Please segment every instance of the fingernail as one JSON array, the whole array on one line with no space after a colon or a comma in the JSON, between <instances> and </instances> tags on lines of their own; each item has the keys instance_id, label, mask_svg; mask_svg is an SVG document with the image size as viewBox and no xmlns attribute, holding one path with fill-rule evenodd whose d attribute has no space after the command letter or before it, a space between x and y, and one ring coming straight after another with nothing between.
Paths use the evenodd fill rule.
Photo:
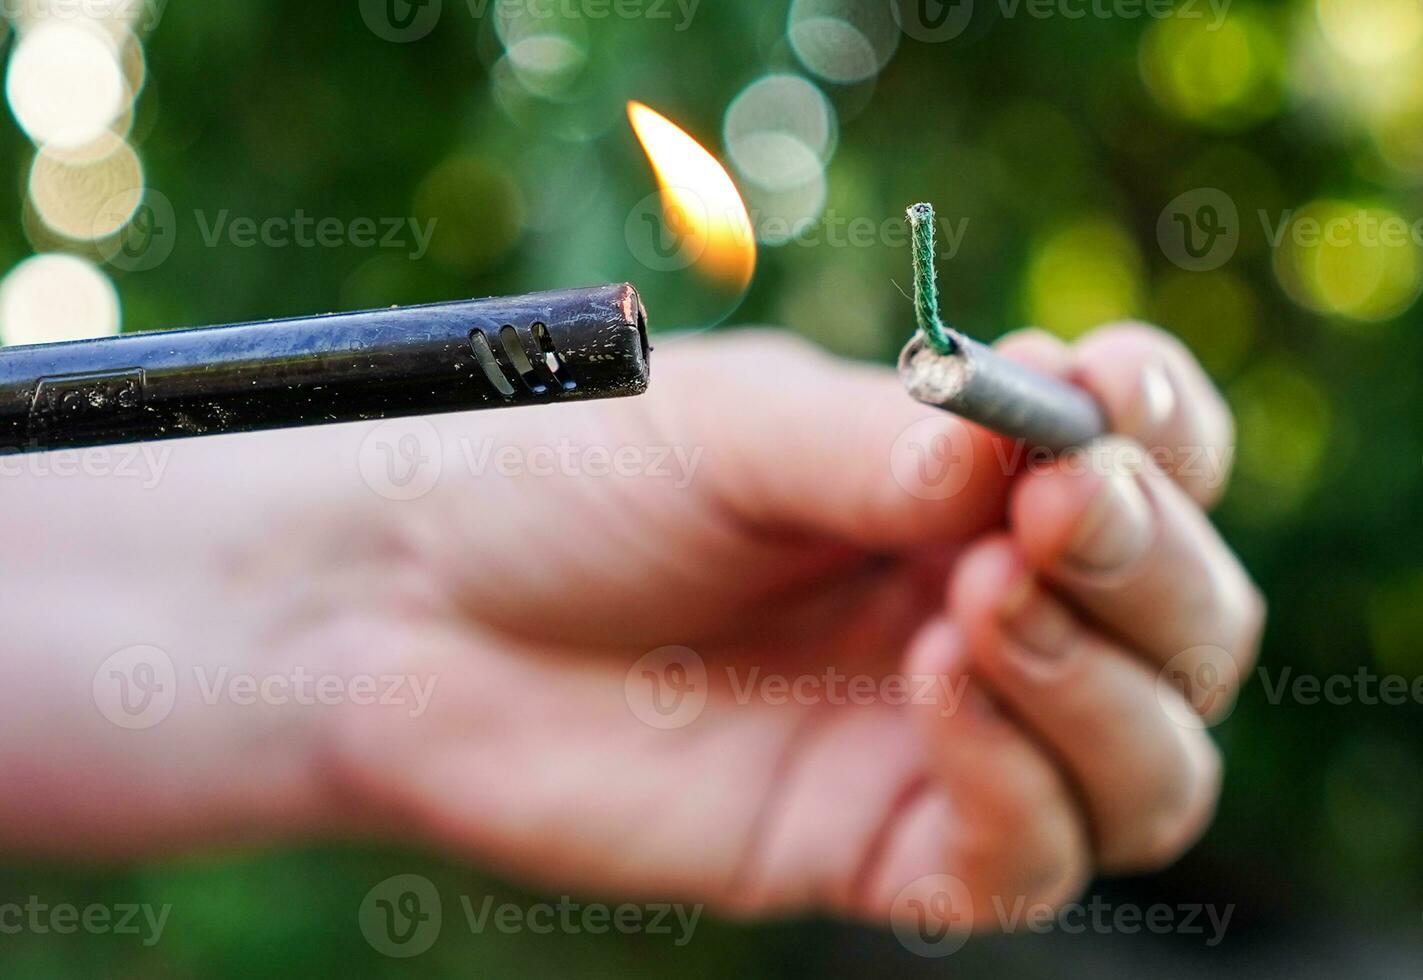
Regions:
<instances>
[{"instance_id":1,"label":"fingernail","mask_svg":"<svg viewBox=\"0 0 1423 980\"><path fill-rule=\"evenodd\" d=\"M1075 648L1079 633L1072 615L1028 576L1020 583L1027 588L1014 590L1000 610L1000 621L1018 653L1030 659L1041 661L1063 661Z\"/></svg>"},{"instance_id":2,"label":"fingernail","mask_svg":"<svg viewBox=\"0 0 1423 980\"><path fill-rule=\"evenodd\" d=\"M1164 367L1156 362L1144 367L1141 376L1136 409L1137 417L1134 432L1145 441L1152 441L1150 437L1158 436L1164 431L1177 410L1177 399L1174 386Z\"/></svg>"},{"instance_id":3,"label":"fingernail","mask_svg":"<svg viewBox=\"0 0 1423 980\"><path fill-rule=\"evenodd\" d=\"M1090 571L1107 572L1124 567L1144 554L1151 542L1153 531L1153 514L1135 473L1117 469L1106 477L1096 499L1089 508L1068 551L1068 561Z\"/></svg>"}]
</instances>

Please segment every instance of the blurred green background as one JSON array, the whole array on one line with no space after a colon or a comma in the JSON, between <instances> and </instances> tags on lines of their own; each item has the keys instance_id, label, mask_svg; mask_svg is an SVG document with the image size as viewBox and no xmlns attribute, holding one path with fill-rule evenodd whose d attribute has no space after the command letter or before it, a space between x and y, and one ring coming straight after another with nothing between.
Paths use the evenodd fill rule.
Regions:
<instances>
[{"instance_id":1,"label":"blurred green background","mask_svg":"<svg viewBox=\"0 0 1423 980\"><path fill-rule=\"evenodd\" d=\"M539 18L508 4L447 0L424 35L395 41L377 23L383 3L170 2L156 23L121 42L137 109L115 126L141 158L148 200L172 203L173 253L150 269L112 260L113 244L55 232L122 188L70 159L37 185L34 144L11 118L0 129L0 150L16 176L0 200L0 270L14 270L35 252L67 252L93 262L87 287L112 281L126 331L629 280L644 290L655 327L706 327L707 303L691 270L654 271L639 262L633 213L657 187L622 113L627 99L643 100L687 128L730 165L763 238L755 281L730 321L780 323L850 357L889 360L910 331L905 205L931 199L940 210L944 304L959 326L986 339L1031 322L1070 337L1105 319L1148 317L1181 336L1210 368L1240 417L1239 476L1218 518L1273 602L1264 669L1318 675L1418 675L1423 659L1423 418L1418 387L1423 341L1415 300L1423 283L1423 6L1416 0L1243 0L1181 3L959 1L937 37L922 24L899 25L882 0L707 0L694 8L646 0L638 17L593 17L599 0L548 0ZM502 936L449 929L421 959L402 964L371 949L356 926L356 907L371 885L394 873L424 873L448 895L529 897L428 857L341 849L184 860L119 872L65 873L15 863L0 874L0 900L172 903L164 940L148 949L131 937L0 935L0 976L494 976L1089 975L1124 968L1187 976L1199 967L1251 976L1416 975L1423 961L1423 707L1273 701L1257 677L1219 733L1230 761L1222 812L1208 840L1166 875L1098 886L1116 901L1236 903L1226 943L1120 935L977 942L943 964L913 958L888 935L822 923L745 927L703 922L685 950L662 937ZM202 233L223 211L230 215L436 220L430 247L248 247ZM15 279L6 336L21 332L26 283ZM83 307L66 329L103 331L105 312ZM1333 218L1340 234L1311 237L1308 221ZM1369 236L1369 226L1407 228L1403 237Z\"/></svg>"}]
</instances>

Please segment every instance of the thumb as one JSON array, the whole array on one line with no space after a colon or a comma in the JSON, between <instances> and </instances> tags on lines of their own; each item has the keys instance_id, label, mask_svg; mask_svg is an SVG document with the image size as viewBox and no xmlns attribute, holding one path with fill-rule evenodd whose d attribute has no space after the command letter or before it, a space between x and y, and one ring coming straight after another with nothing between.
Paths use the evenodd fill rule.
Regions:
<instances>
[{"instance_id":1,"label":"thumb","mask_svg":"<svg viewBox=\"0 0 1423 980\"><path fill-rule=\"evenodd\" d=\"M970 536L1002 520L1010 467L1001 457L1004 448L988 432L948 414L917 404L906 394L892 370L836 359L794 335L768 330L746 330L723 335L676 341L666 346L649 408L663 425L705 451L704 475L719 502L740 520L772 529L805 531L830 536L864 548L898 548Z\"/></svg>"}]
</instances>

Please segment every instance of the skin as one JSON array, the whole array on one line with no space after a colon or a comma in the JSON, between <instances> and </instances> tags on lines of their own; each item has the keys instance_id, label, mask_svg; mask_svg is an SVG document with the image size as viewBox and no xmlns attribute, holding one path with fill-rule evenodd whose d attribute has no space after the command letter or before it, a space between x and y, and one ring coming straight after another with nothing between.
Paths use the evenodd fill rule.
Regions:
<instances>
[{"instance_id":1,"label":"skin","mask_svg":"<svg viewBox=\"0 0 1423 980\"><path fill-rule=\"evenodd\" d=\"M360 477L373 428L357 425L172 443L162 481L10 474L0 487L8 561L0 601L6 627L0 673L0 846L29 856L126 860L184 850L322 837L375 838L427 846L542 886L619 897L703 902L727 915L823 912L885 924L954 877L961 927L994 928L994 904L1069 902L1093 875L1157 869L1183 853L1207 827L1218 797L1221 761L1197 710L1222 711L1221 691L1250 669L1264 616L1262 598L1202 512L1221 493L1225 472L1186 464L1190 448L1229 455L1232 419L1198 366L1176 342L1144 325L1104 327L1070 348L1035 332L1009 338L1005 351L1093 391L1114 424L1112 464L1017 466L991 434L910 402L889 371L838 361L788 336L756 331L662 344L652 392L642 399L430 420L448 452L440 482L419 500L387 501ZM675 447L702 452L692 478L472 473L457 447L493 435L497 446ZM208 702L194 677L225 667L234 675L407 675L437 684L426 711L398 705ZM110 654L137 643L159 646L175 665L173 712L150 728L123 730L96 709L96 673ZM682 728L646 724L639 658L668 644L695 650L706 707ZM912 427L959 450L946 500L905 489L903 435ZM858 704L825 694L830 668L874 687ZM781 697L747 679L808 679L799 696ZM1136 445L1171 448L1162 463L1122 464ZM891 698L883 679L900 678L931 696Z\"/></svg>"}]
</instances>

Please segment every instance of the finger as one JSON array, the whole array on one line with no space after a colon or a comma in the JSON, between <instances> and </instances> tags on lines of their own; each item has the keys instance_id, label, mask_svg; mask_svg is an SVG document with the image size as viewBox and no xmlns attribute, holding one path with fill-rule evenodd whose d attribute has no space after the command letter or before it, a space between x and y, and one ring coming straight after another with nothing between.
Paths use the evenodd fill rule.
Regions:
<instances>
[{"instance_id":1,"label":"finger","mask_svg":"<svg viewBox=\"0 0 1423 980\"><path fill-rule=\"evenodd\" d=\"M1024 477L1015 488L1010 506L1013 537L1030 564L1101 627L1161 665L1168 665L1187 679L1191 702L1209 714L1225 709L1222 691L1233 692L1254 661L1264 618L1264 601L1240 564L1193 501L1132 444L1112 437Z\"/></svg>"},{"instance_id":2,"label":"finger","mask_svg":"<svg viewBox=\"0 0 1423 980\"><path fill-rule=\"evenodd\" d=\"M700 339L673 346L663 361L658 383L639 410L648 413L661 430L705 453L700 468L719 500L740 520L830 535L863 547L898 548L972 535L1002 519L1008 476L995 461L990 434L950 415L912 402L891 370L837 360L791 335L766 331L742 331L714 340Z\"/></svg>"},{"instance_id":3,"label":"finger","mask_svg":"<svg viewBox=\"0 0 1423 980\"><path fill-rule=\"evenodd\" d=\"M1106 413L1113 432L1130 437L1152 451L1153 459L1198 502L1208 506L1217 500L1226 486L1234 453L1234 421L1227 405L1195 358L1177 339L1159 329L1142 324L1130 323L1100 327L1077 344L1072 353L1072 377L1095 396Z\"/></svg>"},{"instance_id":4,"label":"finger","mask_svg":"<svg viewBox=\"0 0 1423 980\"><path fill-rule=\"evenodd\" d=\"M1005 335L994 344L996 351L1018 362L1053 375L1067 376L1073 367L1073 355L1070 347L1057 337L1037 328L1025 328Z\"/></svg>"},{"instance_id":5,"label":"finger","mask_svg":"<svg viewBox=\"0 0 1423 980\"><path fill-rule=\"evenodd\" d=\"M1171 686L1157 690L1156 673L1144 661L1092 629L1038 583L1010 538L1005 535L989 539L962 556L951 585L951 608L964 633L976 673L1015 716L1021 719L1070 773L1089 816L1098 863L1109 871L1147 871L1169 864L1199 838L1213 814L1220 786L1220 754L1202 729L1177 724L1185 699ZM1181 704L1162 705L1162 698L1177 699Z\"/></svg>"},{"instance_id":6,"label":"finger","mask_svg":"<svg viewBox=\"0 0 1423 980\"><path fill-rule=\"evenodd\" d=\"M912 644L907 668L909 675L942 677L938 703L912 705L928 748L930 786L908 804L886 836L878 866L866 879L865 912L879 919L903 916L906 908L926 901L947 875L958 882L969 898L957 912L978 928L1002 927L997 910L1022 904L1056 906L1072 899L1084 885L1089 871L1089 848L1083 824L1071 792L1051 762L1013 722L1000 712L965 671L967 663L959 632L941 618L927 625Z\"/></svg>"}]
</instances>

